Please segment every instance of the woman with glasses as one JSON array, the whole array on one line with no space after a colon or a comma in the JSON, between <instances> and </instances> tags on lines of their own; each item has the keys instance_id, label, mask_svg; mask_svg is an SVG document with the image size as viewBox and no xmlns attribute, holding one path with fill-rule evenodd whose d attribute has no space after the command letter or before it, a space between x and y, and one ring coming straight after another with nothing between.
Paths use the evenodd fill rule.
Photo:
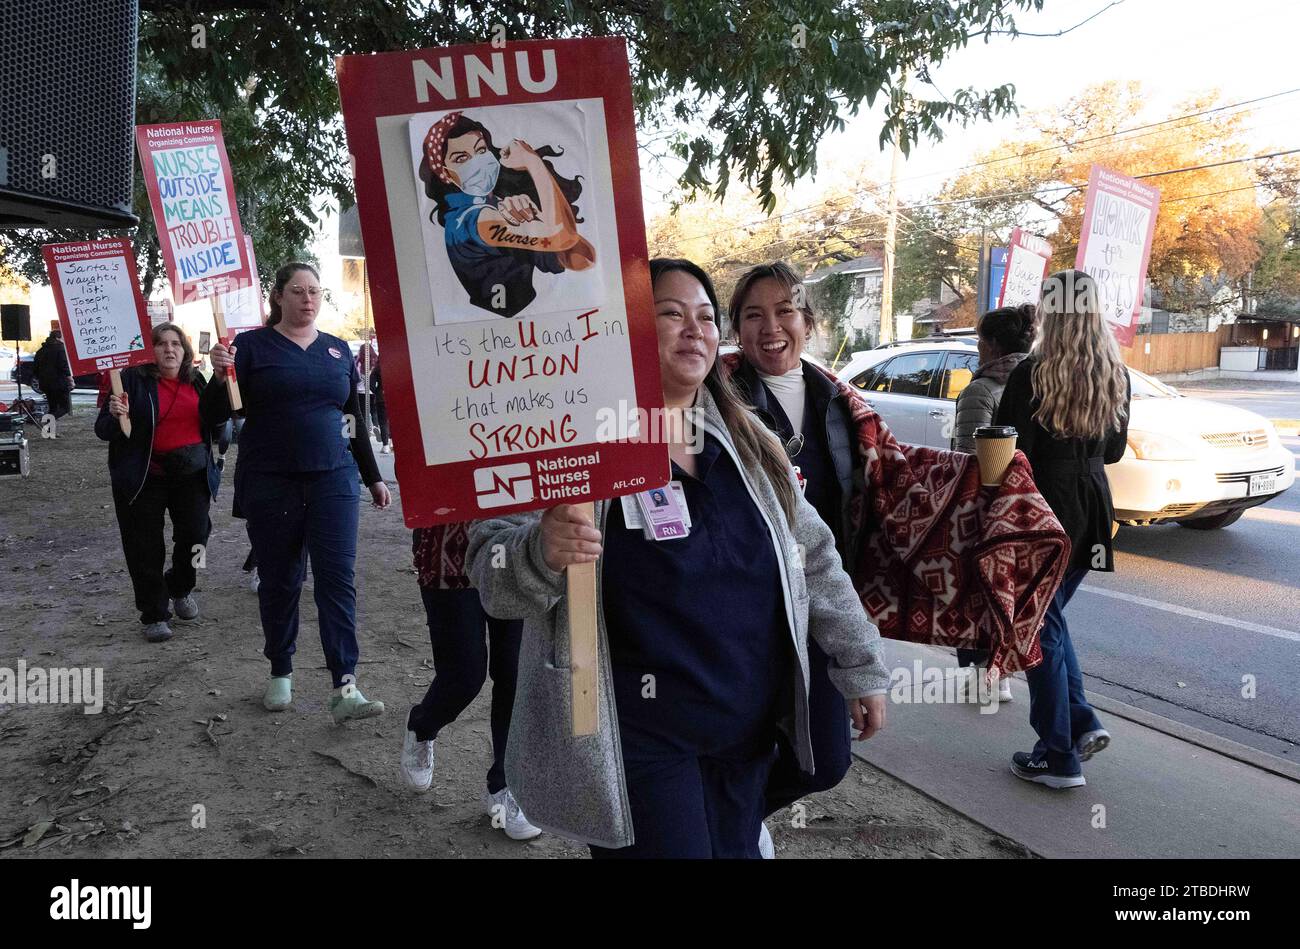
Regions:
<instances>
[{"instance_id":1,"label":"woman with glasses","mask_svg":"<svg viewBox=\"0 0 1300 949\"><path fill-rule=\"evenodd\" d=\"M290 707L292 666L299 624L299 603L308 557L311 564L321 640L334 688L328 707L336 723L383 714L383 702L368 701L356 686L355 671L359 656L356 632L354 569L359 512L357 493L358 468L376 507L384 509L390 504L390 494L378 471L357 396L357 372L347 343L316 328L322 293L317 271L307 263L291 262L277 271L267 326L240 334L238 347L230 347L246 414L235 475L235 500L245 517L259 573L258 599L271 676L262 703L271 712Z\"/></svg>"},{"instance_id":2,"label":"woman with glasses","mask_svg":"<svg viewBox=\"0 0 1300 949\"><path fill-rule=\"evenodd\" d=\"M761 420L779 437L796 472L804 495L833 534L843 565L849 563L849 500L855 489L861 491L861 468L848 404L832 379L815 365L801 358L805 345L816 329L816 318L806 300L801 279L782 261L752 268L741 277L732 294L728 314L740 342L740 358L731 380ZM816 772L802 772L793 748L784 740L767 786L767 814L773 814L809 794L834 788L843 778L851 763L848 715L844 702L828 675L829 658L815 641L809 640L810 688L809 692L810 728ZM765 826L762 843L765 853L772 846Z\"/></svg>"}]
</instances>

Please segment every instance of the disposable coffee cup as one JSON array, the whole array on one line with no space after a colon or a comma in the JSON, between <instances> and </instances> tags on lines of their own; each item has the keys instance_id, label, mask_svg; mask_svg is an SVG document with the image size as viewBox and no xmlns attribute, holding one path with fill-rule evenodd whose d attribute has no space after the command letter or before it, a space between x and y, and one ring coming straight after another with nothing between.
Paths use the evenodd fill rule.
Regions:
<instances>
[{"instance_id":1,"label":"disposable coffee cup","mask_svg":"<svg viewBox=\"0 0 1300 949\"><path fill-rule=\"evenodd\" d=\"M984 426L976 429L974 434L977 458L980 468L982 486L997 486L1001 485L1008 467L1014 455L1018 434L1013 426Z\"/></svg>"}]
</instances>

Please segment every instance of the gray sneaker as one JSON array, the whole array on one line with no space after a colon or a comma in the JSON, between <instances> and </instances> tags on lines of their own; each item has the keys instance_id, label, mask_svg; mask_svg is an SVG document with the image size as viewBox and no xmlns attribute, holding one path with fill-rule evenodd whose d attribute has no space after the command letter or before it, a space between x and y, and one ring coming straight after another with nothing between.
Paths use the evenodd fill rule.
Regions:
<instances>
[{"instance_id":1,"label":"gray sneaker","mask_svg":"<svg viewBox=\"0 0 1300 949\"><path fill-rule=\"evenodd\" d=\"M172 603L174 611L178 618L187 621L196 619L199 614L199 607L192 593L180 598L173 598Z\"/></svg>"},{"instance_id":2,"label":"gray sneaker","mask_svg":"<svg viewBox=\"0 0 1300 949\"><path fill-rule=\"evenodd\" d=\"M145 637L148 642L155 643L164 642L172 638L174 634L168 623L164 621L145 624L143 631Z\"/></svg>"}]
</instances>

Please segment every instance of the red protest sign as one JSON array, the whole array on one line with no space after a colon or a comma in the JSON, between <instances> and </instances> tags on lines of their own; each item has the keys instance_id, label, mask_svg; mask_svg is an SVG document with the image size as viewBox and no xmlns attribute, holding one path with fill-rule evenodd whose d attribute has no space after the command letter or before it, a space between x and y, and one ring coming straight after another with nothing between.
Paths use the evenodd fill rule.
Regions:
<instances>
[{"instance_id":1,"label":"red protest sign","mask_svg":"<svg viewBox=\"0 0 1300 949\"><path fill-rule=\"evenodd\" d=\"M605 38L473 46L339 58L337 68L345 129L355 165L356 194L383 368L405 519L413 527L632 493L667 483L670 469L665 444L650 442L646 416L663 411L655 323L647 262L629 72L623 39Z\"/></svg>"},{"instance_id":2,"label":"red protest sign","mask_svg":"<svg viewBox=\"0 0 1300 949\"><path fill-rule=\"evenodd\" d=\"M252 277L235 200L234 185L219 120L203 120L136 127L136 140L143 175L166 268L177 304L191 302L244 284Z\"/></svg>"},{"instance_id":3,"label":"red protest sign","mask_svg":"<svg viewBox=\"0 0 1300 949\"><path fill-rule=\"evenodd\" d=\"M101 240L43 245L42 249L57 309L59 322L73 374L79 375L155 362L154 351L150 343L151 325L136 274L135 252L131 241L125 237Z\"/></svg>"},{"instance_id":4,"label":"red protest sign","mask_svg":"<svg viewBox=\"0 0 1300 949\"><path fill-rule=\"evenodd\" d=\"M1129 177L1094 164L1091 169L1084 216L1075 267L1092 275L1098 286L1104 316L1122 346L1131 346L1140 312L1160 197L1159 190Z\"/></svg>"},{"instance_id":5,"label":"red protest sign","mask_svg":"<svg viewBox=\"0 0 1300 949\"><path fill-rule=\"evenodd\" d=\"M1041 295L1042 286L1052 254L1051 247L1045 240L1015 227L1012 233L997 307L1016 306L1027 303L1036 305Z\"/></svg>"}]
</instances>

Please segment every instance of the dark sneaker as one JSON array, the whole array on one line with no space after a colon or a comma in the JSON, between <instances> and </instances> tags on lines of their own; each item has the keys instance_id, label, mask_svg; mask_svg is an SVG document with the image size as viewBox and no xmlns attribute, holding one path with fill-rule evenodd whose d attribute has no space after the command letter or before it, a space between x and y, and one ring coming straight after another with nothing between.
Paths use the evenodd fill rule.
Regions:
<instances>
[{"instance_id":1,"label":"dark sneaker","mask_svg":"<svg viewBox=\"0 0 1300 949\"><path fill-rule=\"evenodd\" d=\"M199 614L199 609L196 601L192 593L179 598L174 598L172 601L173 609L178 618L187 621L197 618Z\"/></svg>"},{"instance_id":2,"label":"dark sneaker","mask_svg":"<svg viewBox=\"0 0 1300 949\"><path fill-rule=\"evenodd\" d=\"M151 643L157 643L164 642L172 638L174 634L167 622L161 621L144 625L143 634L147 641Z\"/></svg>"},{"instance_id":3,"label":"dark sneaker","mask_svg":"<svg viewBox=\"0 0 1300 949\"><path fill-rule=\"evenodd\" d=\"M1018 777L1024 780L1041 784L1054 789L1064 789L1082 786L1087 783L1081 773L1070 774L1062 771L1053 770L1045 759L1035 759L1031 753L1018 752L1013 755L1011 771Z\"/></svg>"},{"instance_id":4,"label":"dark sneaker","mask_svg":"<svg viewBox=\"0 0 1300 949\"><path fill-rule=\"evenodd\" d=\"M1076 743L1076 750L1081 761L1086 761L1107 747L1111 741L1111 737L1105 729L1097 729L1083 734Z\"/></svg>"}]
</instances>

